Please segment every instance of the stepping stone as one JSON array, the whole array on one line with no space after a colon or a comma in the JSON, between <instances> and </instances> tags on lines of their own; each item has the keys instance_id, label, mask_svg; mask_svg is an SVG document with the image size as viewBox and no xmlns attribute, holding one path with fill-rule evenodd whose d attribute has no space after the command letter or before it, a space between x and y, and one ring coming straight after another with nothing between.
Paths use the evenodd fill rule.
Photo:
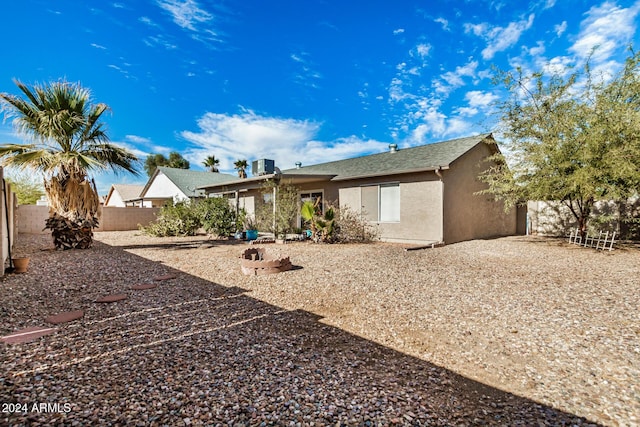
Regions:
<instances>
[{"instance_id":1,"label":"stepping stone","mask_svg":"<svg viewBox=\"0 0 640 427\"><path fill-rule=\"evenodd\" d=\"M129 289L136 290L143 290L152 289L157 287L157 284L151 283L146 283L144 284L138 284L131 286L131 288Z\"/></svg>"},{"instance_id":2,"label":"stepping stone","mask_svg":"<svg viewBox=\"0 0 640 427\"><path fill-rule=\"evenodd\" d=\"M110 295L104 296L94 301L97 303L111 303L123 300L127 298L127 294L114 294Z\"/></svg>"},{"instance_id":3,"label":"stepping stone","mask_svg":"<svg viewBox=\"0 0 640 427\"><path fill-rule=\"evenodd\" d=\"M65 312L50 316L45 318L45 322L56 324L64 323L79 319L84 316L84 310L76 310L78 311Z\"/></svg>"},{"instance_id":4,"label":"stepping stone","mask_svg":"<svg viewBox=\"0 0 640 427\"><path fill-rule=\"evenodd\" d=\"M0 337L0 341L4 342L8 344L15 344L24 343L36 340L38 338L48 335L53 334L58 329L52 328L34 327L30 327L15 332L11 334L6 336Z\"/></svg>"},{"instance_id":5,"label":"stepping stone","mask_svg":"<svg viewBox=\"0 0 640 427\"><path fill-rule=\"evenodd\" d=\"M152 280L159 281L167 281L165 280L175 279L177 276L173 274L168 274L166 275L154 277L154 279Z\"/></svg>"}]
</instances>

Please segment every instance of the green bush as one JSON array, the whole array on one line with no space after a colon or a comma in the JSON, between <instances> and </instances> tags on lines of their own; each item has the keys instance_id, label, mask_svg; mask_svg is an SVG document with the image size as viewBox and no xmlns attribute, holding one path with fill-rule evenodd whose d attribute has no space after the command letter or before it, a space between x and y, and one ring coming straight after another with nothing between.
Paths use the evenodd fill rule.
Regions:
<instances>
[{"instance_id":1,"label":"green bush","mask_svg":"<svg viewBox=\"0 0 640 427\"><path fill-rule=\"evenodd\" d=\"M145 227L140 228L144 234L158 237L177 236L190 236L195 235L201 224L199 216L197 211L194 207L192 202L188 201L174 203L169 202L161 208L156 220Z\"/></svg>"},{"instance_id":2,"label":"green bush","mask_svg":"<svg viewBox=\"0 0 640 427\"><path fill-rule=\"evenodd\" d=\"M227 198L207 198L202 200L170 203L161 208L156 220L145 227L140 228L144 234L158 237L175 236L194 236L201 227L205 232L219 236L228 236L236 230L236 215Z\"/></svg>"},{"instance_id":3,"label":"green bush","mask_svg":"<svg viewBox=\"0 0 640 427\"><path fill-rule=\"evenodd\" d=\"M201 225L207 233L219 236L228 236L236 231L237 223L236 213L231 206L228 199L216 197L204 199L197 203L197 208L198 214L201 220Z\"/></svg>"}]
</instances>

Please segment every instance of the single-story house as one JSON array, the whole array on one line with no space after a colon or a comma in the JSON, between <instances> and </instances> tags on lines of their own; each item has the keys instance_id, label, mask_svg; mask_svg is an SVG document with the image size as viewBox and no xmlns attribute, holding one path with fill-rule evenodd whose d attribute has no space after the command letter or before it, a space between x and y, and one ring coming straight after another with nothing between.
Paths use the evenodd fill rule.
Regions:
<instances>
[{"instance_id":1,"label":"single-story house","mask_svg":"<svg viewBox=\"0 0 640 427\"><path fill-rule=\"evenodd\" d=\"M104 202L104 206L113 207L131 207L136 205L132 200L137 199L144 187L143 185L123 184L112 184Z\"/></svg>"},{"instance_id":2,"label":"single-story house","mask_svg":"<svg viewBox=\"0 0 640 427\"><path fill-rule=\"evenodd\" d=\"M262 197L260 190L265 180L277 180L299 187L301 200L317 199L354 210L378 228L380 239L384 241L421 244L438 243L453 243L473 239L512 235L518 233L516 209L505 213L503 203L494 201L491 196L475 194L487 187L477 177L491 165L484 160L499 150L491 133L475 136L401 149L391 143L387 152L307 166L297 164L296 168L280 171L276 168L246 179L236 179L214 184L207 183L199 188L209 195L223 195L235 199L236 205L242 207L250 214L254 212L256 197ZM260 164L270 164L268 160Z\"/></svg>"},{"instance_id":3,"label":"single-story house","mask_svg":"<svg viewBox=\"0 0 640 427\"><path fill-rule=\"evenodd\" d=\"M178 202L190 199L206 197L204 191L199 188L204 185L214 185L234 181L239 177L229 174L198 171L160 166L155 171L143 188L135 200L136 206L145 207L162 207L168 201Z\"/></svg>"}]
</instances>

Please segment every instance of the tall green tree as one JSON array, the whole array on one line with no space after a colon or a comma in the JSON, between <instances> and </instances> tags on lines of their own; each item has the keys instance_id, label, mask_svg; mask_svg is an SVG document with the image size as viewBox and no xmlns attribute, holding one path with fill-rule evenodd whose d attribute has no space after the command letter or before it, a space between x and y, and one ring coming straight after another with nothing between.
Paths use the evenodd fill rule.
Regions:
<instances>
[{"instance_id":1,"label":"tall green tree","mask_svg":"<svg viewBox=\"0 0 640 427\"><path fill-rule=\"evenodd\" d=\"M19 204L24 205L34 205L41 197L45 195L44 187L41 178L29 171L7 171L6 181L11 185L12 192L16 194Z\"/></svg>"},{"instance_id":2,"label":"tall green tree","mask_svg":"<svg viewBox=\"0 0 640 427\"><path fill-rule=\"evenodd\" d=\"M234 167L238 172L238 176L241 178L247 178L247 175L246 170L248 167L248 163L246 159L240 159L235 162L234 163Z\"/></svg>"},{"instance_id":3,"label":"tall green tree","mask_svg":"<svg viewBox=\"0 0 640 427\"><path fill-rule=\"evenodd\" d=\"M214 155L210 155L203 161L203 165L207 168L208 168L210 172L214 172L215 173L219 172L218 167L220 163L220 160L215 157Z\"/></svg>"},{"instance_id":4,"label":"tall green tree","mask_svg":"<svg viewBox=\"0 0 640 427\"><path fill-rule=\"evenodd\" d=\"M144 167L145 171L150 178L153 175L158 166L165 166L173 168L186 169L190 169L190 162L183 157L180 153L176 151L171 151L168 158L161 154L152 154L148 155L145 161Z\"/></svg>"},{"instance_id":5,"label":"tall green tree","mask_svg":"<svg viewBox=\"0 0 640 427\"><path fill-rule=\"evenodd\" d=\"M566 205L575 218L582 233L586 232L594 204L598 200L625 200L637 193L640 182L640 54L632 53L626 60L623 69L614 76L606 76L594 72L588 60L580 69L565 69L549 75L541 72L526 75L520 68L513 72L497 72L496 83L504 85L509 95L499 106L502 135L506 141L506 157L499 153L492 159L498 162L482 174L481 179L489 184L487 192L505 201L507 207L530 200L559 201Z\"/></svg>"},{"instance_id":6,"label":"tall green tree","mask_svg":"<svg viewBox=\"0 0 640 427\"><path fill-rule=\"evenodd\" d=\"M14 127L29 141L23 144L0 144L0 160L4 166L14 166L20 170L31 169L45 174L45 188L50 204L50 216L46 222L46 228L51 229L55 247L64 249L90 247L93 239L92 229L98 226L99 199L94 182L88 175L89 171L101 170L124 171L137 174L135 167L136 156L124 149L110 143L101 120L108 107L104 103L93 104L90 91L79 84L61 81L29 87L19 81L14 81L24 97L5 93L0 94L0 105L7 118L13 118Z\"/></svg>"}]
</instances>

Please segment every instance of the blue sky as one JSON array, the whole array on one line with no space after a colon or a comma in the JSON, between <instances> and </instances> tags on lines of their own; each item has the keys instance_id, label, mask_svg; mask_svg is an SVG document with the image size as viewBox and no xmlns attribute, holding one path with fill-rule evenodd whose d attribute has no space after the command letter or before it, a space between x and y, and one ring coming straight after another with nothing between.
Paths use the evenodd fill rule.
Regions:
<instances>
[{"instance_id":1,"label":"blue sky","mask_svg":"<svg viewBox=\"0 0 640 427\"><path fill-rule=\"evenodd\" d=\"M527 70L540 70L555 66L580 64L595 46L599 46L591 61L598 70L616 71L626 56L629 43L638 48L640 1L539 0L528 3L511 1L442 1L248 0L240 2L209 0L141 0L133 1L16 0L2 2L0 34L3 41L0 92L19 93L12 80L16 78L28 84L64 79L80 83L91 89L95 99L112 107L105 119L111 141L127 147L143 159L150 153L181 152L191 163L193 170L203 170L202 160L212 154L221 159L221 171L234 173L233 162L239 159L273 158L281 169L291 168L299 161L306 165L383 151L391 142L406 147L490 131L496 124L491 105L504 94L491 83L492 65L505 70L520 66ZM100 194L106 194L111 183L145 183L146 177L141 167L141 176L101 174L96 177ZM8 121L0 124L0 143L21 141Z\"/></svg>"}]
</instances>

